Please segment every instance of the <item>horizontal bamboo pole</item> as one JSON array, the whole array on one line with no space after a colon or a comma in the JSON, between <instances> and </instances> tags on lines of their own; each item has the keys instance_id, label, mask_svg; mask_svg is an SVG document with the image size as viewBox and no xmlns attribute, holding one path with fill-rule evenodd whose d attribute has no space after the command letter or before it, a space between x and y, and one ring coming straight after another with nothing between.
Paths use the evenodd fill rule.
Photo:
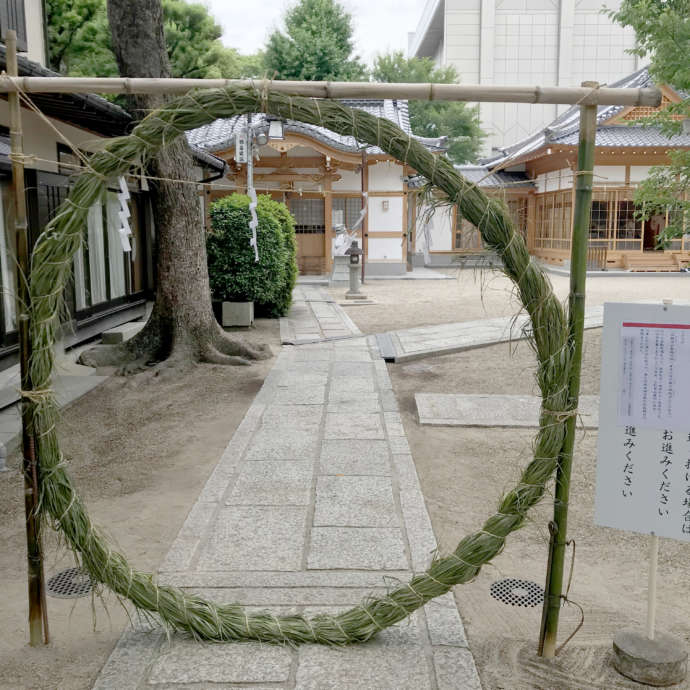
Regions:
<instances>
[{"instance_id":1,"label":"horizontal bamboo pole","mask_svg":"<svg viewBox=\"0 0 690 690\"><path fill-rule=\"evenodd\" d=\"M10 77L3 74L0 78L0 93L14 92L18 89L28 93L100 93L123 94L146 93L178 93L197 88L220 88L229 86L250 87L309 97L345 99L350 98L401 98L413 100L424 100L596 105L657 106L661 104L661 92L655 88L616 88L505 86L413 83L337 82L275 81L267 80L116 78L36 77Z\"/></svg>"}]
</instances>

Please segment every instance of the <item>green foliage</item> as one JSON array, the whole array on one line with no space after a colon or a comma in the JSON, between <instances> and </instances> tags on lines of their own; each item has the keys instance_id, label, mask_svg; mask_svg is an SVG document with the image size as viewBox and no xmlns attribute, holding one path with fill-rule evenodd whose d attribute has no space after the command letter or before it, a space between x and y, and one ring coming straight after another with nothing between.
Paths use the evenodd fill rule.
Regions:
<instances>
[{"instance_id":1,"label":"green foliage","mask_svg":"<svg viewBox=\"0 0 690 690\"><path fill-rule=\"evenodd\" d=\"M682 121L690 119L690 58L690 0L623 0L620 10L608 13L617 23L634 28L637 39L637 48L632 52L644 58L651 58L650 73L657 83L669 85L684 96L679 103L673 104L657 115L647 119L645 123L657 125L667 137L680 133L683 127ZM638 216L644 219L669 210L669 223L657 238L659 246L666 246L670 240L690 231L690 151L670 151L671 165L653 167L650 174L636 191L635 201L638 208Z\"/></svg>"},{"instance_id":2,"label":"green foliage","mask_svg":"<svg viewBox=\"0 0 690 690\"><path fill-rule=\"evenodd\" d=\"M366 79L366 69L357 56L352 57L354 46L352 38L352 16L335 0L301 0L288 9L284 18L286 33L276 30L269 37L265 52L265 63L268 77L285 80L312 80L361 81Z\"/></svg>"},{"instance_id":3,"label":"green foliage","mask_svg":"<svg viewBox=\"0 0 690 690\"><path fill-rule=\"evenodd\" d=\"M233 194L212 203L210 210L212 230L207 239L207 249L210 284L213 299L223 301L254 301L258 312L271 316L284 316L290 305L292 289L296 280L296 245L294 231L294 221L285 206L262 194L258 198L257 215L259 222L257 234L259 261L255 262L255 254L249 243L251 238L249 200L247 195Z\"/></svg>"},{"instance_id":4,"label":"green foliage","mask_svg":"<svg viewBox=\"0 0 690 690\"><path fill-rule=\"evenodd\" d=\"M211 78L260 77L264 72L262 55L242 56L235 50L224 46L220 40L222 31L205 6L198 3L191 4L180 0L163 0L164 27L173 77ZM46 9L50 68L72 76L118 76L118 67L112 50L105 0L46 0Z\"/></svg>"},{"instance_id":5,"label":"green foliage","mask_svg":"<svg viewBox=\"0 0 690 690\"><path fill-rule=\"evenodd\" d=\"M116 60L110 46L110 39L105 0L45 0L49 57L49 66L56 71L73 76L118 76Z\"/></svg>"},{"instance_id":6,"label":"green foliage","mask_svg":"<svg viewBox=\"0 0 690 690\"><path fill-rule=\"evenodd\" d=\"M668 223L657 238L657 244L662 247L667 247L670 241L690 232L690 151L684 150L668 151L672 163L667 166L656 166L651 168L649 176L640 184L635 194L636 214L639 219L645 220L655 215L664 215L668 209Z\"/></svg>"},{"instance_id":7,"label":"green foliage","mask_svg":"<svg viewBox=\"0 0 690 690\"><path fill-rule=\"evenodd\" d=\"M484 134L480 128L477 109L473 107L468 107L465 103L436 101L432 102L411 100L409 104L410 122L413 133L420 136L431 137L447 136L449 141L448 157L455 163L460 164L476 160ZM376 57L372 74L374 80L382 82L399 83L458 83L458 74L453 66L439 67L429 58L406 58L400 50Z\"/></svg>"},{"instance_id":8,"label":"green foliage","mask_svg":"<svg viewBox=\"0 0 690 690\"><path fill-rule=\"evenodd\" d=\"M292 299L292 293L296 283L298 274L297 255L297 243L295 233L295 220L285 204L274 200L268 195L258 195L258 208L264 209L278 220L281 229L284 248L286 253L285 260L285 274L284 279L280 285L272 302L266 309L259 305L259 312L266 310L268 316L274 317L285 316L288 312Z\"/></svg>"}]
</instances>

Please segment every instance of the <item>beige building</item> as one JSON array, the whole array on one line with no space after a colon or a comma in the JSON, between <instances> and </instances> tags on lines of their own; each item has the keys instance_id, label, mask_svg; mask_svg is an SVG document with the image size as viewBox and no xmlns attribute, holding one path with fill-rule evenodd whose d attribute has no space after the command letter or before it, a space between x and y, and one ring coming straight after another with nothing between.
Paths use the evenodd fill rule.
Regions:
<instances>
[{"instance_id":1,"label":"beige building","mask_svg":"<svg viewBox=\"0 0 690 690\"><path fill-rule=\"evenodd\" d=\"M668 137L640 120L658 109L643 107L598 106L592 206L589 231L589 268L641 271L678 271L690 263L690 227L686 227L686 235L673 240L667 248L657 248L657 236L669 221L669 211L644 221L637 217L634 201L636 186L649 175L651 166L669 164L668 150L690 150L690 132ZM550 264L565 266L569 265L573 222L576 166L579 131L579 106L573 106L546 127L497 152L480 166L461 166L460 171L488 191L506 201L518 228L523 234L532 255ZM443 265L484 251L477 231L465 221L437 222L417 243L426 254L427 263ZM645 68L611 85L623 88L641 88L655 86ZM670 87L662 84L662 108L681 99L680 94Z\"/></svg>"},{"instance_id":2,"label":"beige building","mask_svg":"<svg viewBox=\"0 0 690 690\"><path fill-rule=\"evenodd\" d=\"M266 135L267 143L257 147L258 158L255 162L254 183L258 193L266 193L287 204L296 221L299 269L302 274L325 274L331 271L336 226L341 224L350 229L357 223L363 203L368 208L359 233L368 275L400 275L406 272L413 248L414 235L407 232L413 221L415 192L408 189L408 179L415 172L376 147L366 146L351 137L343 137L325 128L288 120L283 123L281 138L271 138L269 128L270 117L254 114L251 124L253 132ZM245 116L217 120L188 134L190 143L226 161L229 167L227 175L206 192L208 202L236 191L245 192L247 181L246 164L236 163L235 138L246 126ZM390 120L410 134L407 101L359 99L344 103ZM441 154L444 150L445 139L419 139L432 151Z\"/></svg>"},{"instance_id":3,"label":"beige building","mask_svg":"<svg viewBox=\"0 0 690 690\"><path fill-rule=\"evenodd\" d=\"M604 4L611 9L619 8L621 0L543 0L427 0L415 32L409 34L409 56L432 57L437 65L454 65L463 84L565 86L579 85L584 79L607 83L621 78L637 69L637 58L625 52L635 45L632 29L620 27L601 11ZM488 156L494 147L501 147L521 139L551 122L566 108L549 105L482 103L480 107L481 126L488 135L483 153Z\"/></svg>"}]
</instances>

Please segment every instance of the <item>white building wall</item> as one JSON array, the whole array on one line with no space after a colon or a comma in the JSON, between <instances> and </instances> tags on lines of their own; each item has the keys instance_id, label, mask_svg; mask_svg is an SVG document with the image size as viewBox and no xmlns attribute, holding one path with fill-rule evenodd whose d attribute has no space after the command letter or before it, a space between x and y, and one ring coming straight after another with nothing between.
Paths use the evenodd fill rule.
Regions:
<instances>
[{"instance_id":1,"label":"white building wall","mask_svg":"<svg viewBox=\"0 0 690 690\"><path fill-rule=\"evenodd\" d=\"M576 86L587 79L607 83L623 77L637 69L637 58L626 53L634 44L634 33L617 25L606 15L601 13L602 0L445 0L443 38L429 54L441 65L451 64L458 70L462 84L474 83L504 85ZM508 104L481 104L480 117L483 129L488 133L483 153L488 154L493 147L507 146L545 126L557 116L559 107L550 105ZM606 0L607 8L614 10L620 6L621 0ZM422 45L421 41L412 39L410 45ZM426 29L436 31L441 29L440 25Z\"/></svg>"},{"instance_id":2,"label":"white building wall","mask_svg":"<svg viewBox=\"0 0 690 690\"><path fill-rule=\"evenodd\" d=\"M448 206L442 206L436 208L433 214L430 218L425 217L426 207L421 207L418 214L416 224L416 248L417 252L434 251L448 251L452 249L452 207ZM427 234L424 230L427 225L430 242L427 247Z\"/></svg>"},{"instance_id":3,"label":"white building wall","mask_svg":"<svg viewBox=\"0 0 690 690\"><path fill-rule=\"evenodd\" d=\"M31 60L40 64L46 67L46 52L44 28L43 5L42 0L24 0L27 38L27 57Z\"/></svg>"},{"instance_id":4,"label":"white building wall","mask_svg":"<svg viewBox=\"0 0 690 690\"><path fill-rule=\"evenodd\" d=\"M632 29L615 24L607 15L601 13L602 5L601 0L579 0L575 2L574 25L572 39L572 52L570 84L576 85L586 80L596 80L603 84L616 80L636 70L638 66L636 57L628 54L624 51L634 46L635 37ZM611 9L617 9L620 5L619 1L604 3Z\"/></svg>"},{"instance_id":5,"label":"white building wall","mask_svg":"<svg viewBox=\"0 0 690 690\"><path fill-rule=\"evenodd\" d=\"M368 240L368 260L398 261L402 261L402 238L377 238L370 233Z\"/></svg>"},{"instance_id":6,"label":"white building wall","mask_svg":"<svg viewBox=\"0 0 690 690\"><path fill-rule=\"evenodd\" d=\"M653 166L630 166L630 182L633 183L640 182L648 176L650 171Z\"/></svg>"},{"instance_id":7,"label":"white building wall","mask_svg":"<svg viewBox=\"0 0 690 690\"><path fill-rule=\"evenodd\" d=\"M445 17L446 35L446 48L445 61L438 64L452 64L462 76L461 82L468 84L474 84L479 83L479 73L480 63L479 54L480 48L481 0L446 0L446 13Z\"/></svg>"},{"instance_id":8,"label":"white building wall","mask_svg":"<svg viewBox=\"0 0 690 690\"><path fill-rule=\"evenodd\" d=\"M549 0L496 0L494 68L494 83L512 85L552 85L557 83L558 73L558 8ZM506 103L494 103L492 107L492 116L491 128L494 146L515 142L527 136L555 118L557 114L555 106Z\"/></svg>"},{"instance_id":9,"label":"white building wall","mask_svg":"<svg viewBox=\"0 0 690 690\"><path fill-rule=\"evenodd\" d=\"M368 171L369 179L369 191L387 191L403 191L403 167L397 163L389 162L382 162L370 166Z\"/></svg>"},{"instance_id":10,"label":"white building wall","mask_svg":"<svg viewBox=\"0 0 690 690\"><path fill-rule=\"evenodd\" d=\"M338 172L342 179L332 182L332 189L335 191L346 191L361 192L361 180L360 173L355 171L339 169Z\"/></svg>"},{"instance_id":11,"label":"white building wall","mask_svg":"<svg viewBox=\"0 0 690 690\"><path fill-rule=\"evenodd\" d=\"M370 236L374 233L396 231L402 232L403 228L403 197L399 196L386 197L377 196L369 198L368 205L369 214L368 229Z\"/></svg>"},{"instance_id":12,"label":"white building wall","mask_svg":"<svg viewBox=\"0 0 690 690\"><path fill-rule=\"evenodd\" d=\"M50 172L57 172L57 164L52 162L57 160L57 142L61 141L51 128L40 118L34 113L22 107L22 123L25 134L24 139L24 151L26 155L34 155L35 159L28 158L25 162L25 167L44 170ZM51 123L63 134L70 143L79 148L90 151L96 150L105 139L95 134L64 123L57 120L51 119ZM0 124L9 126L9 111L7 101L0 100Z\"/></svg>"},{"instance_id":13,"label":"white building wall","mask_svg":"<svg viewBox=\"0 0 690 690\"><path fill-rule=\"evenodd\" d=\"M616 165L595 165L593 171L593 184L596 186L614 185L619 186L625 183L626 175L626 166Z\"/></svg>"}]
</instances>

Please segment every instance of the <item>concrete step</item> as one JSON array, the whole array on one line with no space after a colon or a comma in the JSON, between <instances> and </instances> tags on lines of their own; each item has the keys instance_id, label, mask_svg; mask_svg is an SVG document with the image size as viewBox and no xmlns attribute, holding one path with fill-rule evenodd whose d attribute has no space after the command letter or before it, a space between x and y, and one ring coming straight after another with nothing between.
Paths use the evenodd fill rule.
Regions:
<instances>
[{"instance_id":1,"label":"concrete step","mask_svg":"<svg viewBox=\"0 0 690 690\"><path fill-rule=\"evenodd\" d=\"M103 332L102 337L103 344L112 345L124 342L132 338L142 330L145 324L145 321L134 321L114 327L108 330Z\"/></svg>"}]
</instances>

